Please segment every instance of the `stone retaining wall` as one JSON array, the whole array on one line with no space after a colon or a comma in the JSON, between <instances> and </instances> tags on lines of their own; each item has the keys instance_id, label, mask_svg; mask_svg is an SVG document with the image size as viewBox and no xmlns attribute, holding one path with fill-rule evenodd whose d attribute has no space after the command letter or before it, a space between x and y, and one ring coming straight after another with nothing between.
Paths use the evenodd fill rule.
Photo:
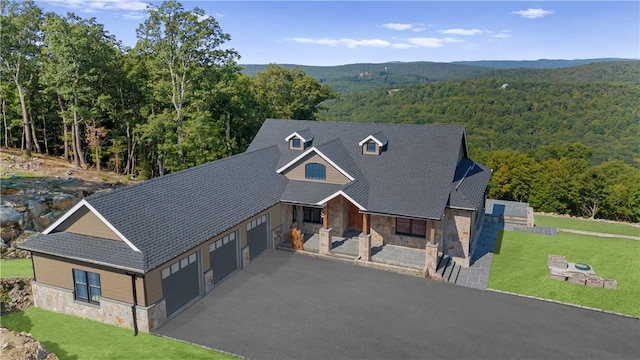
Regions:
<instances>
[{"instance_id":1,"label":"stone retaining wall","mask_svg":"<svg viewBox=\"0 0 640 360\"><path fill-rule=\"evenodd\" d=\"M35 306L44 309L85 318L121 327L134 329L131 304L105 298L101 298L99 305L86 303L74 300L73 291L35 282L32 282L33 300ZM163 324L167 319L164 299L162 301L149 307L136 306L136 318L139 331L147 332Z\"/></svg>"}]
</instances>

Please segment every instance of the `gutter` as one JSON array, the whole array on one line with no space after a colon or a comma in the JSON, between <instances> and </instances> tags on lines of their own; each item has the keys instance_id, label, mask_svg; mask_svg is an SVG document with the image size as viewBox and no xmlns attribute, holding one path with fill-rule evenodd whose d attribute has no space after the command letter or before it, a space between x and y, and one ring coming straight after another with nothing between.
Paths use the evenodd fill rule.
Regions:
<instances>
[{"instance_id":1,"label":"gutter","mask_svg":"<svg viewBox=\"0 0 640 360\"><path fill-rule=\"evenodd\" d=\"M134 331L134 336L137 336L138 332L137 315L136 311L137 303L137 299L136 278L136 274L134 273L128 273L126 274L131 276L132 284L132 289L133 301L131 306L132 312L132 316Z\"/></svg>"}]
</instances>

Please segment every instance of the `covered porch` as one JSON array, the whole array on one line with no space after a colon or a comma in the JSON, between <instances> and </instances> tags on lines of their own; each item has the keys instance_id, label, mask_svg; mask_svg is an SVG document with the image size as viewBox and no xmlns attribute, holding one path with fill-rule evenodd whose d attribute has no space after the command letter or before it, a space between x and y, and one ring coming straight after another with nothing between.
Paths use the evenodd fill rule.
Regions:
<instances>
[{"instance_id":1,"label":"covered porch","mask_svg":"<svg viewBox=\"0 0 640 360\"><path fill-rule=\"evenodd\" d=\"M390 219L384 223L389 225L386 233L395 231L395 218L391 216L385 216L366 213L364 209L347 197L340 195L326 201L322 207L315 206L319 216L314 218L307 215L309 208L302 205L292 206L292 220L290 228L299 228L304 234L304 251L317 254L321 256L331 256L353 261L366 266L368 262L405 268L422 271L424 276L439 277L439 265L446 264L450 261L443 262L443 256L440 250L440 244L436 242L436 221L424 221L420 231L423 236L414 238L420 246L400 246L405 244L390 244L380 236L382 231L376 225L372 226L372 215L375 219L382 218ZM316 220L314 224L306 221L311 219ZM285 241L284 247L290 247ZM397 236L404 238L408 236Z\"/></svg>"}]
</instances>

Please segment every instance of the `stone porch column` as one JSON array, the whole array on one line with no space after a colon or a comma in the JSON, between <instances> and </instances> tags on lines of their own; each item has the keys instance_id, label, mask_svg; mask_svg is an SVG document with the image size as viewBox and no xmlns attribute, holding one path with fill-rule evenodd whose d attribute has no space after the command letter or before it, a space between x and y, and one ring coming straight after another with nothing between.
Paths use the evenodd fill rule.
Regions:
<instances>
[{"instance_id":1,"label":"stone porch column","mask_svg":"<svg viewBox=\"0 0 640 360\"><path fill-rule=\"evenodd\" d=\"M370 261L371 259L371 235L362 233L359 236L359 255L360 261Z\"/></svg>"},{"instance_id":2,"label":"stone porch column","mask_svg":"<svg viewBox=\"0 0 640 360\"><path fill-rule=\"evenodd\" d=\"M431 275L431 276L435 274L437 269L438 255L438 243L427 242L425 252L426 250L425 257L425 266L427 270L427 276Z\"/></svg>"},{"instance_id":3,"label":"stone porch column","mask_svg":"<svg viewBox=\"0 0 640 360\"><path fill-rule=\"evenodd\" d=\"M330 228L321 228L319 231L319 254L321 255L329 253L331 249L332 241L332 237L330 233L332 229Z\"/></svg>"}]
</instances>

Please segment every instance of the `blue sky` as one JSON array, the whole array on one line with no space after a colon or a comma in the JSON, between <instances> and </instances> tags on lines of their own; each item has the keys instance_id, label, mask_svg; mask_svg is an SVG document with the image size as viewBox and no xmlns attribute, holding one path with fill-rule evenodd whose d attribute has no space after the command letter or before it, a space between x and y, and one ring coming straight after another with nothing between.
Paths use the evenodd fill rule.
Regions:
<instances>
[{"instance_id":1,"label":"blue sky","mask_svg":"<svg viewBox=\"0 0 640 360\"><path fill-rule=\"evenodd\" d=\"M231 34L231 41L227 45L240 53L240 64L290 63L305 65L336 65L356 63L379 63L393 61L426 61L445 62L469 60L517 60L601 58L605 57L640 58L640 1L615 2L575 1L446 1L411 1L407 2L359 1L329 1L321 2L299 1L280 2L270 1L181 1L186 10L198 6L217 19L223 31ZM135 29L144 21L146 5L159 6L159 1L123 0L35 0L45 10L63 14L70 11L84 18L94 17L127 46L134 46L136 41Z\"/></svg>"}]
</instances>

